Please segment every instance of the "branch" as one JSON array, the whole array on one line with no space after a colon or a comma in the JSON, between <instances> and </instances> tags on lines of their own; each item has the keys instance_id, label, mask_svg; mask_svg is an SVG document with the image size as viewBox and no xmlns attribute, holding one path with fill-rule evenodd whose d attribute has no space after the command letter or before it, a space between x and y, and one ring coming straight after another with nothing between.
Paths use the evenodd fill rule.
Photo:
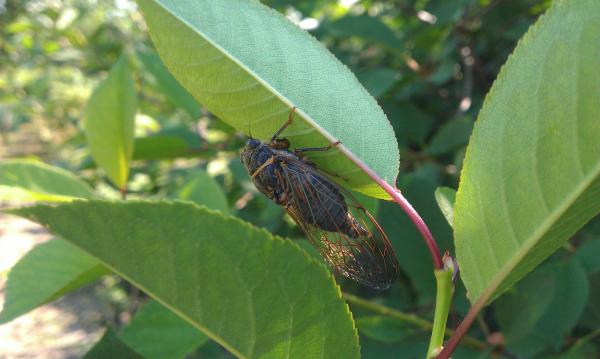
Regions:
<instances>
[{"instance_id":1,"label":"branch","mask_svg":"<svg viewBox=\"0 0 600 359\"><path fill-rule=\"evenodd\" d=\"M408 216L420 233L428 248L432 257L434 269L441 270L444 268L442 259L439 248L433 236L428 227L420 216L397 188L393 187L380 177L361 160L342 144L337 146L338 150L353 162L391 196L395 202L399 204L399 205Z\"/></svg>"},{"instance_id":2,"label":"branch","mask_svg":"<svg viewBox=\"0 0 600 359\"><path fill-rule=\"evenodd\" d=\"M378 314L384 315L398 320L402 322L410 323L423 330L431 330L433 327L433 323L414 314L402 312L392 308L366 300L354 295L347 293L343 293L344 299L351 304L360 307ZM486 343L470 336L465 336L462 343L466 346L477 349L484 350L488 348ZM446 329L445 334L446 336L450 336L454 334L454 331L450 329Z\"/></svg>"}]
</instances>

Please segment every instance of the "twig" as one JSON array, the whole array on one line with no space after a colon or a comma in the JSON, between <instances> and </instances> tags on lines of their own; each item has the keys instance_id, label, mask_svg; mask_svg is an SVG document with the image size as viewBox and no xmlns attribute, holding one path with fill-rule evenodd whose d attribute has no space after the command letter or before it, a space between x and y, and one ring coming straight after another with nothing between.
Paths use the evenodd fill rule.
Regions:
<instances>
[{"instance_id":1,"label":"twig","mask_svg":"<svg viewBox=\"0 0 600 359\"><path fill-rule=\"evenodd\" d=\"M433 323L416 315L402 312L392 308L366 300L348 293L343 293L344 299L349 303L368 310L378 314L384 315L398 320L402 322L410 323L423 330L431 330L433 327ZM489 348L486 343L467 335L462 342L465 346L482 350ZM454 331L450 329L446 329L445 334L446 336L450 336L454 334Z\"/></svg>"},{"instance_id":2,"label":"twig","mask_svg":"<svg viewBox=\"0 0 600 359\"><path fill-rule=\"evenodd\" d=\"M463 320L459 325L450 339L444 347L442 351L435 359L448 359L455 349L463 337L465 337L466 333L487 301L490 297L492 293L490 291L482 294L477 301L469 310L467 314Z\"/></svg>"},{"instance_id":3,"label":"twig","mask_svg":"<svg viewBox=\"0 0 600 359\"><path fill-rule=\"evenodd\" d=\"M393 187L376 174L376 173L344 146L340 145L338 149L389 194L393 199L403 210L419 231L429 250L433 260L434 269L439 270L443 269L443 264L439 248L433 236L428 227L420 216L397 188Z\"/></svg>"}]
</instances>

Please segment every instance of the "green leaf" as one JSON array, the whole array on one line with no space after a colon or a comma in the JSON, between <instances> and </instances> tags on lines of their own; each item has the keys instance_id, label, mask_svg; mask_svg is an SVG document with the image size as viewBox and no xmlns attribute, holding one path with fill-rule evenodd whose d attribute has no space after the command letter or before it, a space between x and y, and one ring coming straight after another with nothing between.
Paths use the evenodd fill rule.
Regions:
<instances>
[{"instance_id":1,"label":"green leaf","mask_svg":"<svg viewBox=\"0 0 600 359\"><path fill-rule=\"evenodd\" d=\"M403 50L403 42L395 32L377 17L373 17L365 14L360 16L348 15L343 17L331 23L324 23L323 26L327 34L343 38L354 37L358 37L368 41L370 43L374 42L382 44L392 49Z\"/></svg>"},{"instance_id":2,"label":"green leaf","mask_svg":"<svg viewBox=\"0 0 600 359\"><path fill-rule=\"evenodd\" d=\"M600 286L596 284L600 282L600 273L595 273L589 277L589 280L592 285L590 286L589 291L587 306L586 308L580 324L585 327L594 330L598 329L598 324L600 321Z\"/></svg>"},{"instance_id":3,"label":"green leaf","mask_svg":"<svg viewBox=\"0 0 600 359\"><path fill-rule=\"evenodd\" d=\"M177 198L184 200L191 201L215 210L223 212L225 214L229 214L229 206L225 195L220 185L210 176L204 170L197 170L193 176L184 184L178 192Z\"/></svg>"},{"instance_id":4,"label":"green leaf","mask_svg":"<svg viewBox=\"0 0 600 359\"><path fill-rule=\"evenodd\" d=\"M549 271L536 271L528 275L518 284L504 295L498 299L494 306L496 317L503 334L508 345L518 342L529 335L533 330L540 319L551 305L556 292L563 289L557 288L554 278L553 273Z\"/></svg>"},{"instance_id":5,"label":"green leaf","mask_svg":"<svg viewBox=\"0 0 600 359\"><path fill-rule=\"evenodd\" d=\"M425 143L425 139L430 131L434 121L432 117L421 109L410 102L395 102L389 102L384 105L386 112L392 120L392 124L400 141L411 144L422 145Z\"/></svg>"},{"instance_id":6,"label":"green leaf","mask_svg":"<svg viewBox=\"0 0 600 359\"><path fill-rule=\"evenodd\" d=\"M348 179L347 186L368 195L388 199L388 195L348 158L360 159L390 184L394 184L398 173L399 152L392 128L378 104L360 84L352 73L328 52L324 46L279 14L256 1L236 0L199 1L151 0L138 0L145 18L153 41L166 66L188 91L209 110L237 129L261 139L268 139L285 122L292 106L296 106L295 122L282 134L291 141L292 147L319 147L341 140L341 144L330 151L310 156L322 169Z\"/></svg>"},{"instance_id":7,"label":"green leaf","mask_svg":"<svg viewBox=\"0 0 600 359\"><path fill-rule=\"evenodd\" d=\"M435 198L440 209L446 219L448 223L451 227L453 226L454 212L454 206L456 194L456 190L448 187L438 187L435 191Z\"/></svg>"},{"instance_id":8,"label":"green leaf","mask_svg":"<svg viewBox=\"0 0 600 359\"><path fill-rule=\"evenodd\" d=\"M200 106L195 100L179 83L167 70L159 56L153 51L140 51L136 53L148 72L149 71L155 79L159 88L173 104L183 109L194 119L200 118Z\"/></svg>"},{"instance_id":9,"label":"green leaf","mask_svg":"<svg viewBox=\"0 0 600 359\"><path fill-rule=\"evenodd\" d=\"M306 357L357 358L359 353L356 331L347 306L342 300L340 292L328 270L291 242L272 237L269 233L232 217L227 217L218 212L186 203L78 201L52 207L42 205L10 211L38 222L87 251L117 273L144 291L239 357Z\"/></svg>"},{"instance_id":10,"label":"green leaf","mask_svg":"<svg viewBox=\"0 0 600 359\"><path fill-rule=\"evenodd\" d=\"M467 143L471 134L473 127L473 121L467 117L462 117L446 123L439 129L433 137L426 151L430 155L435 156L448 153Z\"/></svg>"},{"instance_id":11,"label":"green leaf","mask_svg":"<svg viewBox=\"0 0 600 359\"><path fill-rule=\"evenodd\" d=\"M568 260L564 260L545 265L529 274L519 283L496 301L494 305L496 316L506 340L507 346L523 355L530 353L532 349L540 350L545 347L552 347L559 348L562 343L562 338L572 330L582 314L588 299L589 285L586 273L575 256Z\"/></svg>"},{"instance_id":12,"label":"green leaf","mask_svg":"<svg viewBox=\"0 0 600 359\"><path fill-rule=\"evenodd\" d=\"M356 324L361 334L363 334L373 339L387 343L391 343L404 340L415 336L415 331L404 323L398 321L388 317L380 316L369 316L356 319Z\"/></svg>"},{"instance_id":13,"label":"green leaf","mask_svg":"<svg viewBox=\"0 0 600 359\"><path fill-rule=\"evenodd\" d=\"M577 248L576 255L585 269L591 274L600 273L600 238L592 238L581 245Z\"/></svg>"},{"instance_id":14,"label":"green leaf","mask_svg":"<svg viewBox=\"0 0 600 359\"><path fill-rule=\"evenodd\" d=\"M442 85L450 80L453 76L457 65L456 60L452 59L446 59L439 64L431 74L427 77L428 81L438 86Z\"/></svg>"},{"instance_id":15,"label":"green leaf","mask_svg":"<svg viewBox=\"0 0 600 359\"><path fill-rule=\"evenodd\" d=\"M468 6L474 0L446 0L442 1L436 0L432 0L427 3L426 10L435 16L437 25L445 25L452 22L458 21L465 10Z\"/></svg>"},{"instance_id":16,"label":"green leaf","mask_svg":"<svg viewBox=\"0 0 600 359\"><path fill-rule=\"evenodd\" d=\"M590 343L584 343L580 345L574 346L570 350L563 354L559 355L556 359L581 359L596 358L600 355L600 351L597 347Z\"/></svg>"},{"instance_id":17,"label":"green leaf","mask_svg":"<svg viewBox=\"0 0 600 359\"><path fill-rule=\"evenodd\" d=\"M82 358L87 359L105 359L109 358L114 359L142 359L144 357L122 342L114 332L113 330L107 329L100 341L94 345L94 347Z\"/></svg>"},{"instance_id":18,"label":"green leaf","mask_svg":"<svg viewBox=\"0 0 600 359\"><path fill-rule=\"evenodd\" d=\"M124 328L119 334L120 339L130 347L148 359L168 359L183 358L187 355L206 342L208 338L193 326L182 319L158 302L151 300L142 307L136 314L131 323Z\"/></svg>"},{"instance_id":19,"label":"green leaf","mask_svg":"<svg viewBox=\"0 0 600 359\"><path fill-rule=\"evenodd\" d=\"M394 70L385 68L375 68L362 72L357 75L360 81L365 87L371 95L377 98L389 91L400 79L400 73Z\"/></svg>"},{"instance_id":20,"label":"green leaf","mask_svg":"<svg viewBox=\"0 0 600 359\"><path fill-rule=\"evenodd\" d=\"M0 199L26 201L68 201L78 198L91 198L93 195L92 189L84 182L71 173L60 168L47 165L40 162L28 160L9 160L0 162Z\"/></svg>"},{"instance_id":21,"label":"green leaf","mask_svg":"<svg viewBox=\"0 0 600 359\"><path fill-rule=\"evenodd\" d=\"M600 68L597 63L600 50L600 2L593 0L555 1L550 11L542 17L521 41L498 77L486 100L476 125L467 151L456 201L454 223L456 249L462 277L472 302L480 297L486 302L493 300L561 246L583 225L600 211L600 113Z\"/></svg>"},{"instance_id":22,"label":"green leaf","mask_svg":"<svg viewBox=\"0 0 600 359\"><path fill-rule=\"evenodd\" d=\"M589 283L586 272L577 259L573 256L570 260L557 262L548 268L542 268L553 272L557 288L551 304L546 313L538 323L537 330L541 335L547 339L548 343L560 344L562 336L570 332L578 321L584 310L587 302L589 291Z\"/></svg>"},{"instance_id":23,"label":"green leaf","mask_svg":"<svg viewBox=\"0 0 600 359\"><path fill-rule=\"evenodd\" d=\"M137 96L132 76L129 69L127 57L123 54L110 71L107 78L98 85L90 97L84 112L84 128L91 154L97 164L104 169L109 179L120 188L124 188L127 182L130 162L133 151L134 121L137 108Z\"/></svg>"},{"instance_id":24,"label":"green leaf","mask_svg":"<svg viewBox=\"0 0 600 359\"><path fill-rule=\"evenodd\" d=\"M184 157L199 157L199 149L193 147L183 138L175 135L163 134L159 134L150 136L137 138L135 140L135 147L133 155L133 160L157 160ZM207 157L214 153L214 151L206 150L205 154Z\"/></svg>"},{"instance_id":25,"label":"green leaf","mask_svg":"<svg viewBox=\"0 0 600 359\"><path fill-rule=\"evenodd\" d=\"M23 257L9 272L6 287L4 307L0 313L0 323L5 323L22 315L39 306L59 298L69 292L89 284L108 272L104 267L86 253L69 243L60 239L54 239L36 246Z\"/></svg>"}]
</instances>

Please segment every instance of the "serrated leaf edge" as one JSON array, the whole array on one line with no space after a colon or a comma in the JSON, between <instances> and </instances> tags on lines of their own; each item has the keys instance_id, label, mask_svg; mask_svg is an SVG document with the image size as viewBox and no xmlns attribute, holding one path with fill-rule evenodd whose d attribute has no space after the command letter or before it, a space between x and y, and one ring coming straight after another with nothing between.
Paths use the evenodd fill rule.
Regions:
<instances>
[{"instance_id":1,"label":"serrated leaf edge","mask_svg":"<svg viewBox=\"0 0 600 359\"><path fill-rule=\"evenodd\" d=\"M334 276L325 265L314 258L292 240L284 238L274 235L265 229L253 225L236 217L226 215L219 211L214 210L202 205L190 202L177 200L172 201L158 200L129 200L126 202L115 200L95 200L91 201L78 199L71 202L51 205L45 204L15 208L2 209L0 211L26 218L33 220L48 230L53 232L49 225L42 223L34 216L28 217L20 213L30 208L37 207L55 208L59 206L75 206L82 203L114 204L118 203L133 204L147 203L152 204L165 204L171 206L180 204L198 209L220 217L225 221L229 221L236 222L247 229L253 231L264 234L268 238L280 246L291 246L305 258L308 262L326 272L326 278L333 282L334 286L334 293L337 300L343 302L344 311L348 316L350 320L354 334L355 344L360 354L360 347L358 339L358 331L352 314L347 303L343 299L340 287L335 280ZM209 337L224 347L233 354L241 358L247 358L219 337L211 331L192 320L185 315L148 292L145 287L134 281L114 268L113 266L98 258L76 244L69 241L72 244L79 248L115 273L122 277L147 293L154 299L204 333Z\"/></svg>"}]
</instances>

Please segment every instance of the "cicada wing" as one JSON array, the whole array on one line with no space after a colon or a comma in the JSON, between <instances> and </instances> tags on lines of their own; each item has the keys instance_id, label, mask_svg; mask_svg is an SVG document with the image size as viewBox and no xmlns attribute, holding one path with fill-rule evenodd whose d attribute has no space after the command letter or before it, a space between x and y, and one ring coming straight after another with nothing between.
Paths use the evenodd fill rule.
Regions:
<instances>
[{"instance_id":1,"label":"cicada wing","mask_svg":"<svg viewBox=\"0 0 600 359\"><path fill-rule=\"evenodd\" d=\"M387 289L398 276L399 266L393 248L381 227L369 213L346 191L342 189L313 167L297 159L287 157L282 164L281 180L285 181L290 199L286 210L306 235L309 240L318 250L329 265L343 275L363 284L380 290Z\"/></svg>"}]
</instances>

